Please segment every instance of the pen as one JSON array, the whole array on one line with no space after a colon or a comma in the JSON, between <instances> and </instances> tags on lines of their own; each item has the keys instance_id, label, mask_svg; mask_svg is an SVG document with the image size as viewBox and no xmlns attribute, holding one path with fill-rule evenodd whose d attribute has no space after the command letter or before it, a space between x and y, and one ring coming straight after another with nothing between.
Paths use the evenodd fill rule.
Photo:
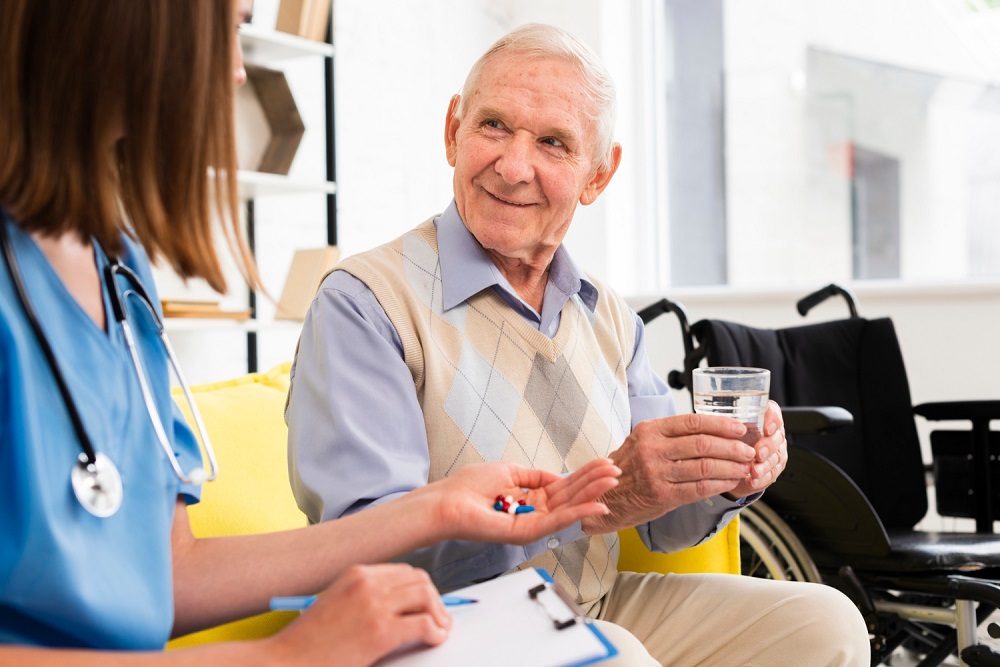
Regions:
<instances>
[{"instance_id":1,"label":"pen","mask_svg":"<svg viewBox=\"0 0 1000 667\"><path fill-rule=\"evenodd\" d=\"M478 603L478 600L469 598L459 597L448 595L442 595L441 597L442 601L445 606L455 606Z\"/></svg>"},{"instance_id":2,"label":"pen","mask_svg":"<svg viewBox=\"0 0 1000 667\"><path fill-rule=\"evenodd\" d=\"M272 597L270 603L270 609L273 611L302 611L309 607L316 600L316 596L287 596L285 597Z\"/></svg>"},{"instance_id":3,"label":"pen","mask_svg":"<svg viewBox=\"0 0 1000 667\"><path fill-rule=\"evenodd\" d=\"M270 609L273 611L302 611L309 607L316 600L316 596L287 596L285 597L272 597L270 603ZM456 606L476 603L479 601L475 599L446 595L441 596L444 606Z\"/></svg>"}]
</instances>

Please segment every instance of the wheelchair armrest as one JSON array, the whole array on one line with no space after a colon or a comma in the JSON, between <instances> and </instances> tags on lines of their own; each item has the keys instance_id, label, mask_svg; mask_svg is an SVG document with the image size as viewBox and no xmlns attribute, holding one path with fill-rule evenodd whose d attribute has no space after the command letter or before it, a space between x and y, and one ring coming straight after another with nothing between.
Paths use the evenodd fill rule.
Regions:
<instances>
[{"instance_id":1,"label":"wheelchair armrest","mask_svg":"<svg viewBox=\"0 0 1000 667\"><path fill-rule=\"evenodd\" d=\"M983 601L1000 609L1000 585L995 581L976 578L960 575L951 575L947 577L948 582L947 587L950 594L957 599Z\"/></svg>"},{"instance_id":2,"label":"wheelchair armrest","mask_svg":"<svg viewBox=\"0 0 1000 667\"><path fill-rule=\"evenodd\" d=\"M985 420L1000 419L1000 400L971 400L969 401L956 401L925 403L915 406L913 409L916 414L933 421L950 420Z\"/></svg>"},{"instance_id":3,"label":"wheelchair armrest","mask_svg":"<svg viewBox=\"0 0 1000 667\"><path fill-rule=\"evenodd\" d=\"M797 406L795 407L783 407L782 412L787 433L796 434L820 434L840 427L852 425L854 416L844 408L833 406L823 406L811 407Z\"/></svg>"}]
</instances>

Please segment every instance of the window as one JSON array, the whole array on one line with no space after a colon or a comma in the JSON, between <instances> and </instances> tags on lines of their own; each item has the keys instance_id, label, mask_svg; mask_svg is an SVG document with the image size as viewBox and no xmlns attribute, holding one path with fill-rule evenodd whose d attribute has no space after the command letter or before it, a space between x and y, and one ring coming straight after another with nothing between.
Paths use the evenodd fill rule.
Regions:
<instances>
[{"instance_id":1,"label":"window","mask_svg":"<svg viewBox=\"0 0 1000 667\"><path fill-rule=\"evenodd\" d=\"M667 80L667 197L671 285L777 286L874 279L946 281L1000 277L1000 0L665 0L667 29L664 38L671 68Z\"/></svg>"}]
</instances>

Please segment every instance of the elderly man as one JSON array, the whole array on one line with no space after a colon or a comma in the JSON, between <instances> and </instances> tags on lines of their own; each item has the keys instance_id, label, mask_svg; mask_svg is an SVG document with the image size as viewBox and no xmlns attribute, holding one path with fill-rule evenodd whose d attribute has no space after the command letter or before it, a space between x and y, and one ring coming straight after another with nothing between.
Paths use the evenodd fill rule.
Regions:
<instances>
[{"instance_id":1,"label":"elderly man","mask_svg":"<svg viewBox=\"0 0 1000 667\"><path fill-rule=\"evenodd\" d=\"M614 291L579 270L562 244L578 204L589 205L604 191L620 163L621 147L613 142L614 86L599 60L575 38L550 26L528 25L500 39L473 67L460 94L451 99L444 128L447 158L454 171L454 202L442 213L389 244L347 259L324 280L306 320L294 369L287 414L293 485L300 506L314 522L332 519L396 497L476 461L506 459L565 474L598 457L610 456L623 471L619 486L604 496L609 512L525 547L450 541L410 554L407 560L426 569L441 589L451 589L524 567L544 567L599 621L622 651L621 665L869 665L868 637L861 616L846 597L826 586L721 575L643 575L617 571L617 530L634 525L650 548L670 552L706 541L773 482L788 460L780 410L772 403L765 419L765 436L752 446L740 441L745 427L726 417L676 414L668 388L652 371L644 349L642 323Z\"/></svg>"}]
</instances>

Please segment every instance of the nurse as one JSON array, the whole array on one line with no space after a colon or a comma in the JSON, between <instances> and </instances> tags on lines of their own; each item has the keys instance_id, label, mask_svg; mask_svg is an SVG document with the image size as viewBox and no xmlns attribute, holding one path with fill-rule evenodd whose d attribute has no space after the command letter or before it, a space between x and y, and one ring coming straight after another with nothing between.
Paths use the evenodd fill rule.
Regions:
<instances>
[{"instance_id":1,"label":"nurse","mask_svg":"<svg viewBox=\"0 0 1000 667\"><path fill-rule=\"evenodd\" d=\"M244 78L235 30L249 9L245 0L7 0L0 3L0 305L0 664L312 664L367 665L407 641L437 644L446 639L451 620L424 572L402 564L373 565L447 538L525 544L607 508L595 499L617 483L618 468L602 459L567 479L505 463L466 467L455 476L345 519L282 533L201 540L191 534L186 507L200 498L200 484L213 470L170 397L167 355L144 301L126 293L144 284L152 308L158 308L148 258L165 261L184 277L201 277L221 292L227 287L213 245L213 220L221 219L247 281L260 284L240 234L235 173L232 88ZM271 596L317 594L320 600L281 633L269 639L160 652L167 638L266 611ZM525 489L537 511L515 517L492 510L494 496ZM112 307L122 298L140 363L135 365Z\"/></svg>"}]
</instances>

